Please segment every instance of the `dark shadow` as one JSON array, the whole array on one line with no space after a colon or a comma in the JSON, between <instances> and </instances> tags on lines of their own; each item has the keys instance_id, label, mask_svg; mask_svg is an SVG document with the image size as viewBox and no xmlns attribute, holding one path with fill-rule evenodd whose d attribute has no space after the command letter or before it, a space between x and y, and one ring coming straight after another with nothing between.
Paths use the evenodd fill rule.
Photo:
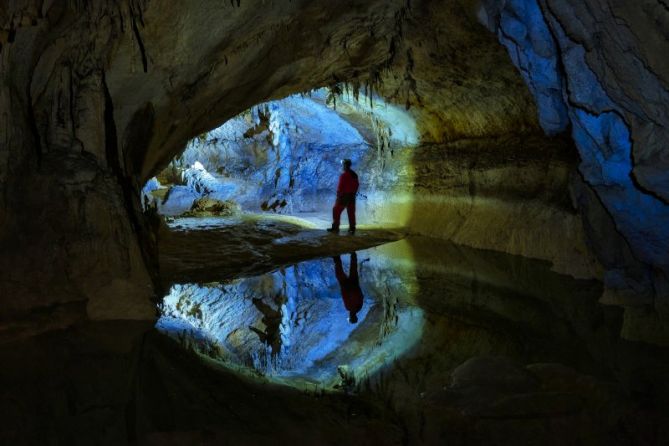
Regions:
<instances>
[{"instance_id":1,"label":"dark shadow","mask_svg":"<svg viewBox=\"0 0 669 446\"><path fill-rule=\"evenodd\" d=\"M280 309L284 299L279 292L274 297L274 301L279 309L276 310L266 303L260 298L253 298L252 300L254 305L263 316L261 322L266 326L264 331L250 325L249 329L257 334L261 342L271 348L272 354L274 357L280 352L281 346L281 338L280 327L282 319L282 315Z\"/></svg>"}]
</instances>

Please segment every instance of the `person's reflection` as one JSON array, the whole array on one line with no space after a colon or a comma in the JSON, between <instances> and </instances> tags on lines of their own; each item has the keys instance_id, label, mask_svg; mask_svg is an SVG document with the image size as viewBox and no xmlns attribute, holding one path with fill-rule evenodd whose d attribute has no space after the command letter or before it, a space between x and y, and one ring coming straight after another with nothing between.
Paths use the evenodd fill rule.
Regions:
<instances>
[{"instance_id":1,"label":"person's reflection","mask_svg":"<svg viewBox=\"0 0 669 446\"><path fill-rule=\"evenodd\" d=\"M335 274L340 286L343 301L346 308L349 312L349 323L355 323L358 321L357 314L361 309L363 305L363 295L359 283L357 257L356 252L350 254L350 265L348 277L344 272L342 262L340 256L333 257L335 265Z\"/></svg>"}]
</instances>

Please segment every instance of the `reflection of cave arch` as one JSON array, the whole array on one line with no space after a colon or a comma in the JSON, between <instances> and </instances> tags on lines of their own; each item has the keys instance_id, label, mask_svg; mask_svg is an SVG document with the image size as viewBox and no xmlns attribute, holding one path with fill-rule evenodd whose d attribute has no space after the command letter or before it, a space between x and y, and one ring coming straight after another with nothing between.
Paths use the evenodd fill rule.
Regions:
<instances>
[{"instance_id":1,"label":"reflection of cave arch","mask_svg":"<svg viewBox=\"0 0 669 446\"><path fill-rule=\"evenodd\" d=\"M241 279L230 283L202 285L192 284L173 285L164 300L158 328L222 364L255 376L259 373L268 379L299 386L308 381L328 389L339 380L338 366L347 364L358 378L372 375L412 348L421 338L424 323L422 310L415 305L416 278L411 264L396 265L380 250L361 251L359 286L363 288L364 303L357 313L358 319L356 324L349 323L349 311L343 299L333 259L312 260L259 276ZM342 268L350 272L355 256L342 256Z\"/></svg>"}]
</instances>

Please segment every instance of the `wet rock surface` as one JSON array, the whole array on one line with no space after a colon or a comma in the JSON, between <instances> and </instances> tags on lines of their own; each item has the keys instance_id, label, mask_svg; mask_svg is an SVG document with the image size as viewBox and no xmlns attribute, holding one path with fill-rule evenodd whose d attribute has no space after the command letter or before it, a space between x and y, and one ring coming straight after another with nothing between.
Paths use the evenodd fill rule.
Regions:
<instances>
[{"instance_id":1,"label":"wet rock surface","mask_svg":"<svg viewBox=\"0 0 669 446\"><path fill-rule=\"evenodd\" d=\"M172 229L163 226L159 235L161 271L164 286L186 282L207 283L270 271L280 266L319 256L330 256L378 245L401 238L403 233L399 231L362 227L354 236L329 234L323 229L314 227L308 221L289 217L269 217L261 215L243 214L235 218L219 219L178 219L171 223Z\"/></svg>"},{"instance_id":2,"label":"wet rock surface","mask_svg":"<svg viewBox=\"0 0 669 446\"><path fill-rule=\"evenodd\" d=\"M414 148L397 150L394 157L386 157L386 171L391 172L381 184L385 186L371 192L370 201L377 203L371 215L379 221L393 221L397 225L406 226L411 233L445 239L475 248L488 249L550 261L556 271L583 278L600 277L602 273L599 263L590 250L588 238L577 210L569 198L576 156L572 143L563 138L548 139L541 135L526 135L522 137L510 135L496 138L441 144L420 145Z\"/></svg>"}]
</instances>

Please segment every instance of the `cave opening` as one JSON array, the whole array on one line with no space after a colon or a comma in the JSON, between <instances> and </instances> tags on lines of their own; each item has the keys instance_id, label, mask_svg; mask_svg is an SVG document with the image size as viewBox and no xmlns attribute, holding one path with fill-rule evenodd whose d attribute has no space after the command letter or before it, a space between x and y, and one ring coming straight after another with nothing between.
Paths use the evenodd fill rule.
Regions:
<instances>
[{"instance_id":1,"label":"cave opening","mask_svg":"<svg viewBox=\"0 0 669 446\"><path fill-rule=\"evenodd\" d=\"M415 302L411 260L409 247L402 245L400 258L394 258L386 248L369 248L400 239L408 217L388 211L398 190L405 201L409 191L412 152L420 143L415 119L406 109L387 102L380 96L358 92L352 85L340 84L256 105L214 129L190 140L185 149L161 172L146 183L141 194L145 212L158 212L170 226L162 238L167 294L159 305L161 315L156 328L197 353L238 373L304 389L355 389L388 364L388 358L399 357L419 341L422 330L422 310ZM354 238L340 239L322 230L330 226L343 159L350 159L359 179L356 208L358 230ZM213 267L211 251L229 253L232 243L246 244L238 251L237 266ZM191 271L186 273L179 259L197 256ZM400 261L408 264L398 270L388 265ZM259 244L273 247L261 255ZM263 263L263 254L271 258ZM241 276L238 267L247 270Z\"/></svg>"},{"instance_id":2,"label":"cave opening","mask_svg":"<svg viewBox=\"0 0 669 446\"><path fill-rule=\"evenodd\" d=\"M386 102L380 96L356 92L351 85L344 84L329 88L323 88L256 105L221 125L190 140L184 151L173 159L157 176L150 179L142 189L143 208L153 207L173 224L188 223L187 217L226 217L234 219L292 217L283 221L298 222L306 227L326 227L330 225L343 159L351 160L354 171L358 171L360 188L357 194L356 213L363 228L399 227L403 222L400 216L384 211L382 204L390 202L401 176L410 170L411 150L420 143L414 117L402 108Z\"/></svg>"}]
</instances>

